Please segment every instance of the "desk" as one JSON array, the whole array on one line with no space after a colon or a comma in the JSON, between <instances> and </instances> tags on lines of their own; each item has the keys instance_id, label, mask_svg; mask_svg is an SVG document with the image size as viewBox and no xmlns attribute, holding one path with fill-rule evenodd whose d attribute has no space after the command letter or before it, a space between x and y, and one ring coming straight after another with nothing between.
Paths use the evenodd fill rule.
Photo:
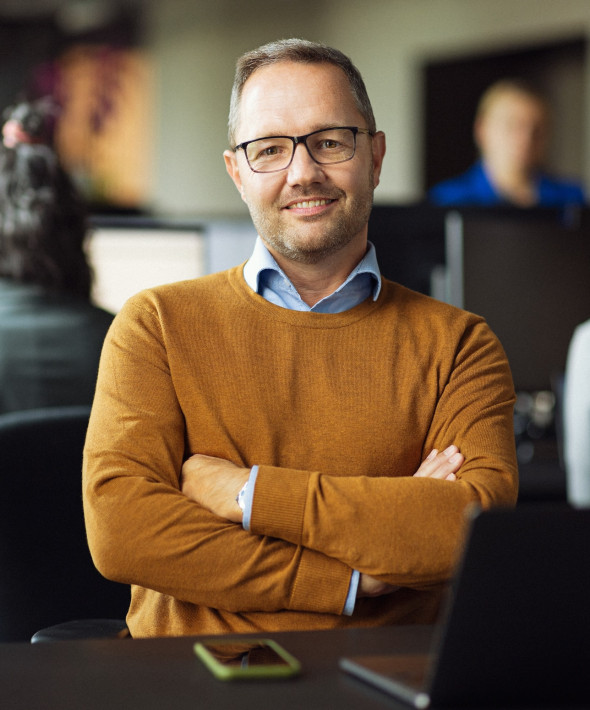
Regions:
<instances>
[{"instance_id":1,"label":"desk","mask_svg":"<svg viewBox=\"0 0 590 710\"><path fill-rule=\"evenodd\" d=\"M4 710L79 710L185 710L301 710L404 708L386 695L342 673L337 667L338 657L360 653L425 650L428 646L432 631L431 627L389 627L391 628L279 633L267 635L273 637L302 662L303 672L299 677L280 681L240 681L224 682L216 680L193 653L194 637L141 640L72 641L49 644L0 643L0 707Z\"/></svg>"}]
</instances>

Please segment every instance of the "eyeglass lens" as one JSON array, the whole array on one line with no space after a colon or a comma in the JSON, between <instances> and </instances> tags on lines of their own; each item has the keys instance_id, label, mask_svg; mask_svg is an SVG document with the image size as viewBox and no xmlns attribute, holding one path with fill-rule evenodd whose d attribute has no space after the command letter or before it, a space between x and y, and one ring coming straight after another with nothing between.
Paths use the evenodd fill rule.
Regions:
<instances>
[{"instance_id":1,"label":"eyeglass lens","mask_svg":"<svg viewBox=\"0 0 590 710\"><path fill-rule=\"evenodd\" d=\"M355 134L350 128L334 128L320 131L311 134L305 138L305 143L310 154L315 161L322 164L337 163L349 160L354 156L355 148ZM291 161L295 146L295 142L290 137L271 137L254 140L246 146L246 157L251 168L258 172L270 172L285 169Z\"/></svg>"}]
</instances>

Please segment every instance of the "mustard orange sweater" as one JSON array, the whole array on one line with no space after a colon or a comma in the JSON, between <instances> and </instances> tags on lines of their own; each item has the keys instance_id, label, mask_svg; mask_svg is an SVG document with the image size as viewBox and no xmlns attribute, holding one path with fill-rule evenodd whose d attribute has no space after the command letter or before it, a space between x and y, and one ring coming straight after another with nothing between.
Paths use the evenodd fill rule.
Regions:
<instances>
[{"instance_id":1,"label":"mustard orange sweater","mask_svg":"<svg viewBox=\"0 0 590 710\"><path fill-rule=\"evenodd\" d=\"M226 272L143 292L130 300L116 318L105 343L84 456L84 503L90 549L97 567L106 577L133 585L128 624L134 637L323 628L432 621L461 544L465 508L474 501L484 506L514 504L518 492L512 417L514 396L510 372L501 346L482 319L385 281L380 296L341 314L302 313L276 307L248 289L239 266ZM253 505L251 531L221 519L184 497L178 488L182 461L193 452L223 457L243 466L260 465ZM411 477L427 454L455 442L466 458L456 482ZM358 599L353 616L342 615L353 568L401 587L394 593L374 599Z\"/></svg>"}]
</instances>

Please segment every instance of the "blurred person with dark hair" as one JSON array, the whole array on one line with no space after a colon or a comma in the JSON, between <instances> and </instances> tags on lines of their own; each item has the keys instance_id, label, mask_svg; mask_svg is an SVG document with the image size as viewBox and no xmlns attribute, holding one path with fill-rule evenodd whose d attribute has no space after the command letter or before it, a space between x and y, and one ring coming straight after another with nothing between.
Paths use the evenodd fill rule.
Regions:
<instances>
[{"instance_id":1,"label":"blurred person with dark hair","mask_svg":"<svg viewBox=\"0 0 590 710\"><path fill-rule=\"evenodd\" d=\"M30 103L20 103L5 110L0 149L0 413L48 406L90 404L93 396L101 347L113 315L90 304L91 272L84 250L87 221L86 205L61 165L53 146L53 136L56 117L55 107L46 99Z\"/></svg>"},{"instance_id":2,"label":"blurred person with dark hair","mask_svg":"<svg viewBox=\"0 0 590 710\"><path fill-rule=\"evenodd\" d=\"M477 108L474 126L474 138L481 158L464 173L437 184L428 192L429 201L442 206L488 206L511 205L518 207L558 207L570 204L583 204L585 200L584 191L579 183L548 174L542 168L550 131L550 108L545 98L531 86L521 80L505 79L494 83L483 93Z\"/></svg>"}]
</instances>

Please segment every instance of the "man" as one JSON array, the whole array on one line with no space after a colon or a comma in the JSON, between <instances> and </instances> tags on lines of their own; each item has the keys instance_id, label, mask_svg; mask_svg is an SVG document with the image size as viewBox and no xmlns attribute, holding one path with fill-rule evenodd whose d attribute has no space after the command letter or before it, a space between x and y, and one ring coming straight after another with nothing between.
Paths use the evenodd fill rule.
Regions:
<instances>
[{"instance_id":1,"label":"man","mask_svg":"<svg viewBox=\"0 0 590 710\"><path fill-rule=\"evenodd\" d=\"M428 198L437 205L479 205L483 206L512 205L519 207L555 207L571 204L584 204L584 194L581 186L576 183L551 176L542 171L549 131L549 108L543 97L525 83L515 80L502 80L495 83L483 94L478 106L474 127L474 137L481 156L480 160L463 174L440 183L431 189Z\"/></svg>"},{"instance_id":2,"label":"man","mask_svg":"<svg viewBox=\"0 0 590 710\"><path fill-rule=\"evenodd\" d=\"M348 59L336 50L297 39L270 44L244 56L238 63L230 113L230 145L224 156L229 173L249 208L260 238L247 265L189 282L156 288L131 299L116 319L105 345L85 452L84 497L90 547L99 570L107 577L133 585L128 624L133 636L288 630L434 621L459 549L468 506L514 504L517 484L512 417L514 393L505 354L483 320L380 278L373 247L367 244L367 222L385 151L385 136L378 132L362 79Z\"/></svg>"}]
</instances>

